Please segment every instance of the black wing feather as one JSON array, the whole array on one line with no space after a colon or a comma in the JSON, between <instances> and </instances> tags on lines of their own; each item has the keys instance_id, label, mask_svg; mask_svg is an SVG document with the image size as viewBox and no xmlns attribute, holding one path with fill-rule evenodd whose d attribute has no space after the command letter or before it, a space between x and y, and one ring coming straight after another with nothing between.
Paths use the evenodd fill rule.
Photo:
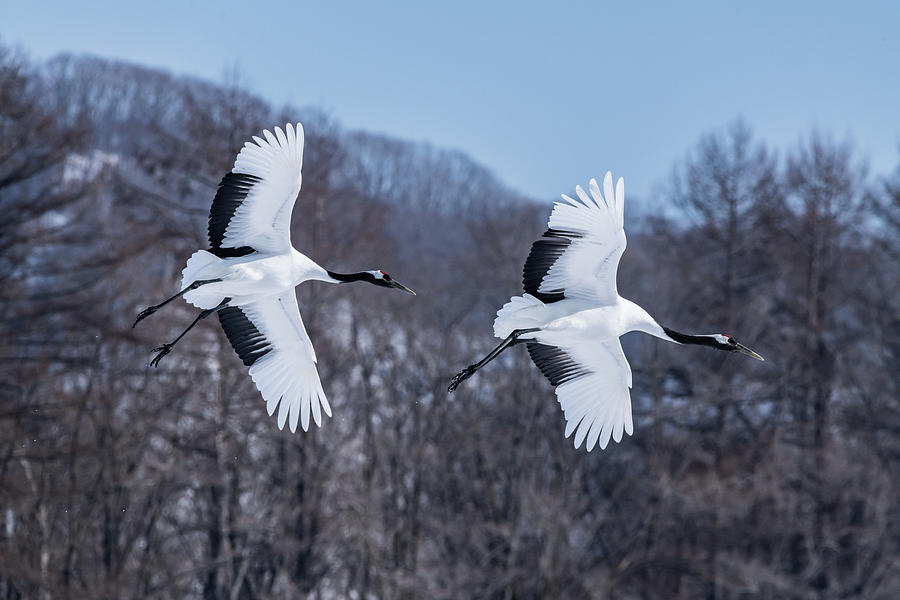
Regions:
<instances>
[{"instance_id":1,"label":"black wing feather","mask_svg":"<svg viewBox=\"0 0 900 600\"><path fill-rule=\"evenodd\" d=\"M272 350L272 346L265 337L244 313L242 309L235 307L227 307L218 311L218 318L232 346L245 366L251 366L260 358Z\"/></svg>"},{"instance_id":2,"label":"black wing feather","mask_svg":"<svg viewBox=\"0 0 900 600\"><path fill-rule=\"evenodd\" d=\"M226 230L236 211L246 198L253 186L263 179L252 175L229 172L224 176L219 185L210 210L208 230L208 234L210 245L210 252L221 258L242 256L255 252L253 248L246 246L235 248L224 248L220 245L223 243Z\"/></svg>"},{"instance_id":3,"label":"black wing feather","mask_svg":"<svg viewBox=\"0 0 900 600\"><path fill-rule=\"evenodd\" d=\"M568 381L573 380L591 373L589 369L579 364L561 349L557 347L536 342L527 342L527 348L531 359L553 386L557 386Z\"/></svg>"},{"instance_id":4,"label":"black wing feather","mask_svg":"<svg viewBox=\"0 0 900 600\"><path fill-rule=\"evenodd\" d=\"M574 239L583 237L582 233L576 231L556 229L551 228L546 231L541 238L533 243L530 252L523 268L523 289L546 304L561 300L565 297L564 290L560 289L542 293L538 291L542 281L552 266L568 248Z\"/></svg>"}]
</instances>

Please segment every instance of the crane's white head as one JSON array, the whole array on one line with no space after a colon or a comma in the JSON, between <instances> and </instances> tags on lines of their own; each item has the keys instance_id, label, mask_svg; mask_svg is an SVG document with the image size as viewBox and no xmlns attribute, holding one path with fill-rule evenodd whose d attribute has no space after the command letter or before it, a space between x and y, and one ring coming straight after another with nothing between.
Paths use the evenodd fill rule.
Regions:
<instances>
[{"instance_id":1,"label":"crane's white head","mask_svg":"<svg viewBox=\"0 0 900 600\"><path fill-rule=\"evenodd\" d=\"M731 336L723 333L724 334L714 334L708 337L713 338L715 342L715 347L721 350L732 352L740 352L761 361L765 360L762 356L745 346L739 343Z\"/></svg>"},{"instance_id":2,"label":"crane's white head","mask_svg":"<svg viewBox=\"0 0 900 600\"><path fill-rule=\"evenodd\" d=\"M333 281L343 283L363 281L383 287L400 289L412 295L417 295L414 291L402 284L392 279L390 275L382 270L372 270L346 274L330 271L326 271Z\"/></svg>"},{"instance_id":3,"label":"crane's white head","mask_svg":"<svg viewBox=\"0 0 900 600\"><path fill-rule=\"evenodd\" d=\"M414 291L402 284L392 279L392 278L389 274L382 270L374 270L365 272L370 274L372 278L371 282L382 287L384 287L400 289L412 295L417 295Z\"/></svg>"},{"instance_id":4,"label":"crane's white head","mask_svg":"<svg viewBox=\"0 0 900 600\"><path fill-rule=\"evenodd\" d=\"M723 333L717 334L693 335L681 333L666 327L663 328L666 334L670 339L678 343L685 344L706 345L721 350L731 352L738 352L752 357L761 361L765 360L762 356L745 346L739 343L731 336Z\"/></svg>"}]
</instances>

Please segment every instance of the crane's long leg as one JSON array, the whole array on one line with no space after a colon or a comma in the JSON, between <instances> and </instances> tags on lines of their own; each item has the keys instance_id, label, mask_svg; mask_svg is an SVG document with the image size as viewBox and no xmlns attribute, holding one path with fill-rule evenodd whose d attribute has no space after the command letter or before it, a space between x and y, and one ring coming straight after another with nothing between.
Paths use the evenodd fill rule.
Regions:
<instances>
[{"instance_id":1,"label":"crane's long leg","mask_svg":"<svg viewBox=\"0 0 900 600\"><path fill-rule=\"evenodd\" d=\"M468 366L452 378L451 382L448 388L448 392L451 393L458 387L458 385L470 377L477 371L495 358L506 349L511 346L521 342L518 338L524 334L535 332L540 330L540 328L516 329L487 355L477 363Z\"/></svg>"},{"instance_id":2,"label":"crane's long leg","mask_svg":"<svg viewBox=\"0 0 900 600\"><path fill-rule=\"evenodd\" d=\"M201 286L210 283L219 282L223 279L212 279L208 280L199 280L192 283L182 290L173 296L156 305L148 307L138 314L132 326L135 327L140 321L154 313L160 308L165 305L180 297L186 293Z\"/></svg>"},{"instance_id":3,"label":"crane's long leg","mask_svg":"<svg viewBox=\"0 0 900 600\"><path fill-rule=\"evenodd\" d=\"M226 298L219 305L211 309L203 309L189 326L173 341L153 349L153 352L159 352L150 362L153 367L157 367L160 360L171 351L175 344L187 334L198 322L214 312L216 312L227 305L231 298Z\"/></svg>"}]
</instances>

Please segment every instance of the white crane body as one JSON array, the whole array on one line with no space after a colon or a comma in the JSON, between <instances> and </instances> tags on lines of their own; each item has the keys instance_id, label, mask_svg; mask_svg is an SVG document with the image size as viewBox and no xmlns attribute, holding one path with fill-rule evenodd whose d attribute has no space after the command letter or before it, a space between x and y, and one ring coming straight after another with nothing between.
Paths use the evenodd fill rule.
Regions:
<instances>
[{"instance_id":1,"label":"white crane body","mask_svg":"<svg viewBox=\"0 0 900 600\"><path fill-rule=\"evenodd\" d=\"M588 301L566 299L546 305L530 296L531 302L526 298L528 306L517 311L513 310L501 315L495 321L495 337L504 338L514 330L539 327L540 331L523 334L519 338L556 346L564 345L576 340L607 340L618 337L630 331L640 331L674 342L642 307L627 299L618 296L614 304L590 308Z\"/></svg>"},{"instance_id":2,"label":"white crane body","mask_svg":"<svg viewBox=\"0 0 900 600\"><path fill-rule=\"evenodd\" d=\"M197 250L189 259L182 274L182 289L178 294L141 312L134 325L180 295L202 311L190 326L171 343L156 348L157 354L151 362L154 367L199 320L215 312L229 340L266 402L269 416L277 409L279 430L287 423L293 433L299 424L307 431L311 417L320 426L323 413L331 417L331 410L318 376L315 351L301 319L294 288L300 283L311 280L339 283L362 281L415 293L379 270L343 274L328 271L292 247L290 236L291 214L300 189L304 138L303 126L288 123L283 131L279 126L246 143L237 156L232 170L223 177L210 209L209 230L210 250Z\"/></svg>"},{"instance_id":3,"label":"white crane body","mask_svg":"<svg viewBox=\"0 0 900 600\"><path fill-rule=\"evenodd\" d=\"M641 306L618 295L616 284L618 263L626 247L624 228L624 181L620 177L614 189L610 172L604 177L603 192L595 180L590 180L589 193L576 186L577 200L565 195L555 204L545 234L533 244L523 270L524 295L512 297L499 311L494 323L494 335L505 340L478 363L469 366L454 377L448 390L452 390L511 345L526 342L531 358L556 389L556 394L567 421L565 435L575 434L574 442L576 449L583 441L588 452L597 444L604 449L611 438L618 443L624 434L633 432L630 390L632 386L632 373L619 341L620 336L630 331L641 331L670 342L706 345L729 351L738 351L762 360L760 356L724 334L686 335L660 326Z\"/></svg>"},{"instance_id":4,"label":"white crane body","mask_svg":"<svg viewBox=\"0 0 900 600\"><path fill-rule=\"evenodd\" d=\"M182 275L182 289L188 287L193 281L221 279L188 292L184 296L186 301L201 309L210 309L218 305L226 298L231 298L226 306L242 306L275 295L306 281L317 280L335 283L326 270L301 253L291 248L289 253L279 254L220 258L205 250L199 250L189 259Z\"/></svg>"}]
</instances>

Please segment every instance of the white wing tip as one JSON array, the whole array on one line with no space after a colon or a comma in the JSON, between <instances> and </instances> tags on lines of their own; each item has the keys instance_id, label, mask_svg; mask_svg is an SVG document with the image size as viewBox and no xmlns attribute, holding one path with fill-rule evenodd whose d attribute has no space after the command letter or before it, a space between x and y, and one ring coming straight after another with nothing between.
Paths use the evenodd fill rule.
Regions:
<instances>
[{"instance_id":1,"label":"white wing tip","mask_svg":"<svg viewBox=\"0 0 900 600\"><path fill-rule=\"evenodd\" d=\"M268 129L262 129L261 136L255 135L251 136L251 140L244 143L233 164L232 172L262 176L266 174L273 162L277 164L302 164L304 141L304 130L301 122L295 124L285 123L284 129L280 126L273 127L274 134Z\"/></svg>"},{"instance_id":2,"label":"white wing tip","mask_svg":"<svg viewBox=\"0 0 900 600\"><path fill-rule=\"evenodd\" d=\"M581 201L581 203L565 193L560 194L561 199L567 203L576 207L584 205L590 208L595 204L600 208L616 206L620 213L624 194L624 177L619 177L614 188L613 184L612 171L607 171L603 178L602 192L596 178L591 178L587 186L590 193L589 195L581 185L576 185L575 189L576 195ZM555 205L563 204L557 201Z\"/></svg>"},{"instance_id":3,"label":"white wing tip","mask_svg":"<svg viewBox=\"0 0 900 600\"><path fill-rule=\"evenodd\" d=\"M586 424L583 418L575 423L567 420L566 428L564 437L567 439L575 432L573 443L575 450L579 449L584 441L584 448L589 454L596 447L605 450L611 440L619 444L626 435L633 436L633 422L629 415L625 419L621 429L612 423L596 424L592 421ZM598 433L593 436L588 431L599 425Z\"/></svg>"},{"instance_id":4,"label":"white wing tip","mask_svg":"<svg viewBox=\"0 0 900 600\"><path fill-rule=\"evenodd\" d=\"M274 415L276 408L278 409L277 424L279 430L283 430L286 424L292 433L296 433L298 424L304 432L308 432L311 419L318 428L322 426L322 411L328 417L332 417L332 410L321 388L315 393L304 396L295 396L292 400L288 397L292 390L286 392L277 397L277 401L267 401L266 410L270 417Z\"/></svg>"}]
</instances>

